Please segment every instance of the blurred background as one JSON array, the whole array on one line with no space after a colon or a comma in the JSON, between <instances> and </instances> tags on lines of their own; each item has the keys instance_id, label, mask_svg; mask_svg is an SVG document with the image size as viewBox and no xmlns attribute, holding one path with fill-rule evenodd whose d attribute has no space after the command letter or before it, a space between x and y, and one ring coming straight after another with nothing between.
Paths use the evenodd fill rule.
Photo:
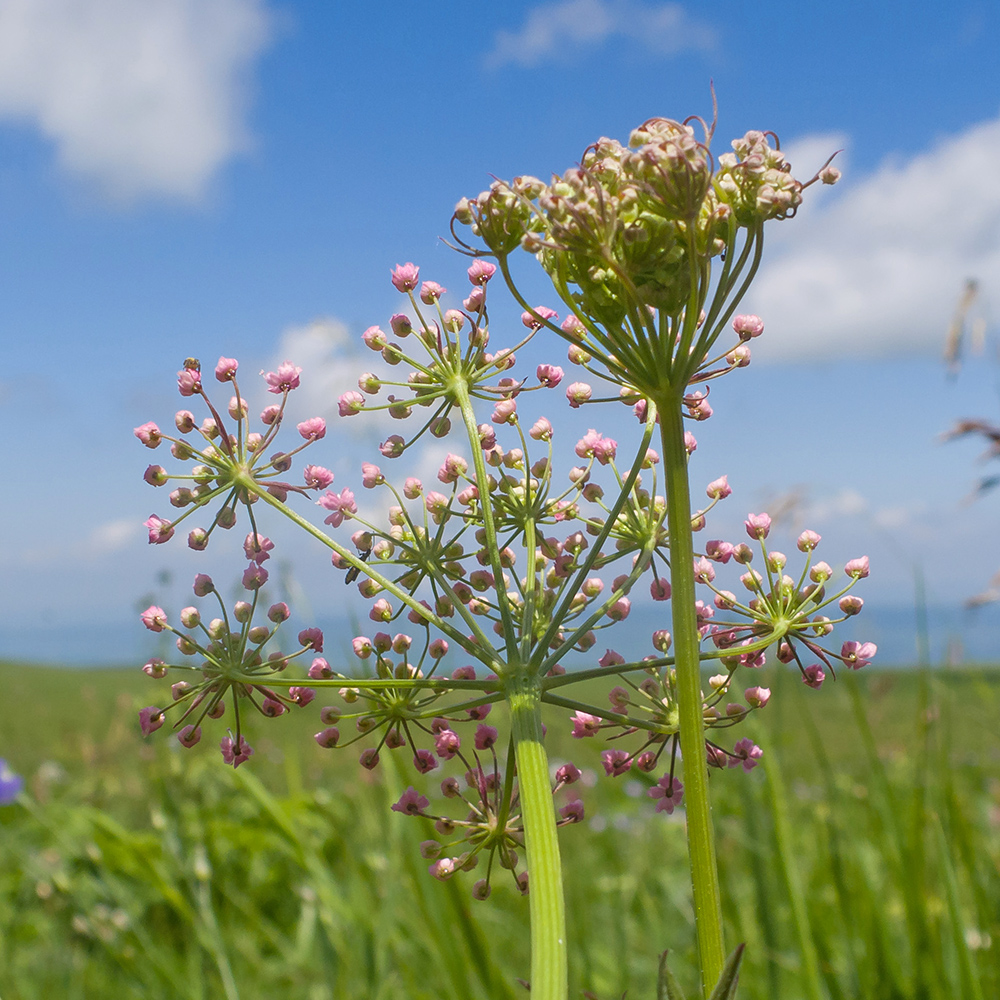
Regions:
<instances>
[{"instance_id":1,"label":"blurred background","mask_svg":"<svg viewBox=\"0 0 1000 1000\"><path fill-rule=\"evenodd\" d=\"M945 444L941 436L963 417L1000 422L996 314L1000 300L1000 88L995 75L1000 9L979 0L904 5L848 3L762 12L755 3L678 4L636 0L560 0L485 8L456 2L370 7L290 0L0 0L0 418L7 455L0 494L0 658L84 665L137 663L152 647L136 613L153 599L174 611L185 604L195 571L239 579L233 544L191 554L182 541L151 549L142 521L170 507L140 476L151 460L131 431L149 419L168 427L179 404L174 376L185 356L240 358L243 386L255 407L265 396L256 373L288 359L305 368L292 416L324 415L333 426L310 458L335 470L337 487L360 485L360 465L387 434L384 424L336 418L336 400L372 362L359 336L402 305L387 276L392 265L412 260L459 299L466 294L465 262L442 243L455 201L504 176L563 172L600 135L621 139L649 116L711 118L713 82L720 103L715 155L750 128L776 131L798 177L809 178L836 149L843 179L834 189L811 188L798 218L769 225L764 267L743 308L766 319L750 367L716 383L691 470L696 485L727 473L735 493L713 513L706 537L736 538L747 512L769 509L788 539L807 526L825 536L820 555L835 566L866 553L873 564L856 637L879 643L881 664L915 661L915 580L925 579L931 660L996 660L1000 613L987 597L1000 564L997 515L982 432ZM326 557L278 526L267 526L278 542L272 585L295 603L296 622L329 624L365 614ZM636 429L624 407L570 412L555 392L548 411L568 448L591 425L626 442ZM496 290L491 311L494 338L518 337L520 311ZM529 300L551 303L545 279L528 266L522 273ZM564 344L535 343L524 359L565 363ZM413 457L417 468L436 469L441 449Z\"/></svg>"}]
</instances>

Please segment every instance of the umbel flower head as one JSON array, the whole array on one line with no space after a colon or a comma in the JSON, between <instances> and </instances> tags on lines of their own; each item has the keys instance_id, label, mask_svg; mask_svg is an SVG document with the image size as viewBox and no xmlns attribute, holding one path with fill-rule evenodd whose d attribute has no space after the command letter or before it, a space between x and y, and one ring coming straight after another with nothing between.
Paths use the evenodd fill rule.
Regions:
<instances>
[{"instance_id":1,"label":"umbel flower head","mask_svg":"<svg viewBox=\"0 0 1000 1000\"><path fill-rule=\"evenodd\" d=\"M178 410L174 422L178 436L164 432L152 421L134 429L135 436L151 450L169 441L172 458L180 462L194 462L185 473L170 473L162 465L150 465L144 474L145 482L159 488L174 480L181 484L168 495L171 506L184 512L170 519L153 513L146 522L150 544L166 543L174 534L177 527L197 510L216 508L209 527L194 527L187 535L190 548L204 550L216 528L229 529L235 525L240 505L248 512L253 537L258 537L252 505L259 499L252 487L265 488L270 495L284 502L290 491L303 494L312 489L325 489L334 480L331 471L313 464L304 468L304 485L294 485L282 478L291 468L294 456L326 435L326 423L320 416L307 419L296 427L303 442L286 452L280 451L266 456L282 424L288 394L300 385L301 369L286 361L276 371L263 374L269 392L280 396L280 402L266 407L260 415L262 431L250 431L247 402L241 394L236 377L238 361L221 356L214 372L217 382L231 385L233 394L226 409L228 418L213 404L203 383L200 365L196 359L188 359L178 374L178 389L184 397L200 396L210 413L199 425L192 411Z\"/></svg>"},{"instance_id":2,"label":"umbel flower head","mask_svg":"<svg viewBox=\"0 0 1000 1000\"><path fill-rule=\"evenodd\" d=\"M169 665L160 658L150 659L142 669L152 678L163 678L171 670L184 671L190 679L172 684L172 702L164 708L149 705L138 713L144 736L160 728L170 714L182 746L192 747L201 740L203 720L223 718L229 701L232 707L236 727L219 744L225 762L237 767L254 753L242 733L243 716L250 706L265 718L276 718L294 706L303 707L313 701L314 691L308 687L286 684L283 691L267 682L283 673L291 662L309 652L322 652L324 635L318 628L305 629L298 634L298 648L288 654L275 650L266 652L280 625L290 617L288 606L280 602L267 608L267 623L254 624L261 588L268 574L253 562L242 580L250 600L239 600L229 612L209 576L200 573L195 579L194 592L197 597L215 599L221 615L206 622L198 608L191 606L180 611L181 630L172 625L162 607L150 606L140 616L147 629L176 635L176 649L188 661ZM268 539L260 540L265 551L271 547Z\"/></svg>"},{"instance_id":3,"label":"umbel flower head","mask_svg":"<svg viewBox=\"0 0 1000 1000\"><path fill-rule=\"evenodd\" d=\"M572 314L560 326L541 316L543 324L601 362L613 378L638 389L643 396L658 398L667 383L677 388L687 384L708 359L711 348L732 316L759 263L765 222L794 216L805 189L817 180L832 184L840 174L827 164L809 182L796 179L772 132L751 131L732 143L732 150L715 162L709 148L715 128L696 118L681 122L654 117L632 132L628 145L603 137L585 151L581 163L546 184L531 176L496 182L474 199L461 199L456 208L451 232L468 253L493 255L516 296L507 259L518 246L535 256L551 278L557 293ZM468 226L486 249L478 250L457 237L455 224ZM713 284L711 263L717 258L723 264L720 278ZM692 122L700 122L704 138L698 139Z\"/></svg>"}]
</instances>

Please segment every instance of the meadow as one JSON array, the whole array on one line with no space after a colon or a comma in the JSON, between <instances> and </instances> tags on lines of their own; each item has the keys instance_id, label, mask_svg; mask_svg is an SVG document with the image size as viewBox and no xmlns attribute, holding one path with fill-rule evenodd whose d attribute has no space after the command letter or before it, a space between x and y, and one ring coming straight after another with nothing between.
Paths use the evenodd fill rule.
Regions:
<instances>
[{"instance_id":1,"label":"meadow","mask_svg":"<svg viewBox=\"0 0 1000 1000\"><path fill-rule=\"evenodd\" d=\"M359 769L352 751L321 751L310 737L319 727L315 706L257 728L254 759L237 771L224 767L212 743L184 751L173 739L142 740L135 712L151 700L151 682L138 671L61 669L1 664L0 752L26 780L26 795L0 810L0 995L6 1000L45 998L302 998L505 998L527 995L518 978L528 976L527 902L501 879L486 903L471 899L471 880L434 881L418 851L425 821L392 813L388 808L412 778L388 763L373 774ZM1000 989L1000 670L985 668L844 672L819 694L798 683L794 673L765 669L774 698L754 720L765 766L712 775L714 808L728 944L748 944L739 991L740 1000L956 1000L991 1000ZM571 740L567 721L549 721L550 756L585 768L586 822L562 831L570 933L570 996L639 1000L655 997L658 956L669 947L676 976L689 991L697 976L682 813L655 815L642 780L603 777L596 742Z\"/></svg>"}]
</instances>

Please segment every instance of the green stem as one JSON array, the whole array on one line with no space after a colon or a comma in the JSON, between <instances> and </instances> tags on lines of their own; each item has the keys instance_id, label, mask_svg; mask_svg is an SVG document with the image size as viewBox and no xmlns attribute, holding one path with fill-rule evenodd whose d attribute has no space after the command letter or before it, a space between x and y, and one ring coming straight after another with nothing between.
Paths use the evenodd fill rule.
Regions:
<instances>
[{"instance_id":1,"label":"green stem","mask_svg":"<svg viewBox=\"0 0 1000 1000\"><path fill-rule=\"evenodd\" d=\"M709 797L700 670L700 639L695 611L696 600L690 499L681 400L684 386L656 400L661 425L671 563L672 619L681 750L684 762L684 796L686 805L687 835L703 995L708 998L722 971L725 958L722 928L721 901Z\"/></svg>"},{"instance_id":2,"label":"green stem","mask_svg":"<svg viewBox=\"0 0 1000 1000\"><path fill-rule=\"evenodd\" d=\"M509 699L530 885L529 902L531 937L531 1000L566 1000L568 988L566 931L560 852L550 784L548 757L543 743L540 692L537 680L520 673L506 685Z\"/></svg>"}]
</instances>

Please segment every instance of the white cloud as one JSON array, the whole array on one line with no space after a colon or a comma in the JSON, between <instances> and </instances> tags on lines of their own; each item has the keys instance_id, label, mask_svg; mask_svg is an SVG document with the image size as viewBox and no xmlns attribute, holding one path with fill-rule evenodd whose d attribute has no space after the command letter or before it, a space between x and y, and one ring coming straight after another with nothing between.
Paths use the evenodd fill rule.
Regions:
<instances>
[{"instance_id":1,"label":"white cloud","mask_svg":"<svg viewBox=\"0 0 1000 1000\"><path fill-rule=\"evenodd\" d=\"M709 26L691 19L678 3L647 5L631 0L562 0L554 3L544 4L531 10L522 28L514 32L502 30L497 32L493 51L486 58L486 66L496 68L511 63L526 67L536 66L550 58L571 55L583 48L596 46L613 37L619 37L657 54L672 55L684 50L713 48L716 34Z\"/></svg>"},{"instance_id":2,"label":"white cloud","mask_svg":"<svg viewBox=\"0 0 1000 1000\"><path fill-rule=\"evenodd\" d=\"M61 167L91 183L109 199L126 203L149 194L191 200L201 195L217 168L248 144L243 119L248 71L268 40L269 16L260 0L0 0L0 118L32 125L54 142Z\"/></svg>"},{"instance_id":3,"label":"white cloud","mask_svg":"<svg viewBox=\"0 0 1000 1000\"><path fill-rule=\"evenodd\" d=\"M905 161L888 160L870 176L853 177L847 170L839 193L809 188L806 204L796 219L768 226L770 248L765 247L765 265L744 305L764 316L768 330L755 347L761 356L796 360L941 354L951 316L967 279L977 278L983 299L1000 303L1000 187L996 181L1000 150L1000 119L974 125L958 135L941 138L929 149ZM797 174L808 177L843 140L838 136L810 137L788 154Z\"/></svg>"}]
</instances>

